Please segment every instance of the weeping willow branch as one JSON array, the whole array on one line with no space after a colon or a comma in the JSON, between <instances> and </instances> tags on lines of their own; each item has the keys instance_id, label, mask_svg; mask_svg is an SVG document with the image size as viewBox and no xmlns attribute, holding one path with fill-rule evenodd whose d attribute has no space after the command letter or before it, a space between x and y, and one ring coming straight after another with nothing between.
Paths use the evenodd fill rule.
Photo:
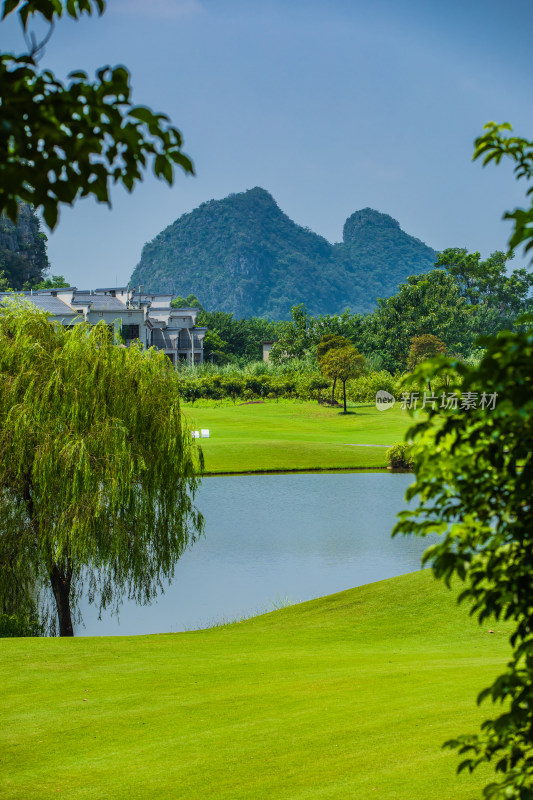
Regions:
<instances>
[{"instance_id":1,"label":"weeping willow branch","mask_svg":"<svg viewBox=\"0 0 533 800\"><path fill-rule=\"evenodd\" d=\"M33 574L36 591L48 582L54 593L61 634L72 633L71 610L84 585L100 608L119 604L124 596L148 603L172 576L178 558L203 530L203 520L193 502L203 464L201 453L194 445L180 411L178 376L163 353L114 346L103 323L91 328L83 323L68 329L49 321L45 313L19 300L11 300L0 309L0 595L5 592L15 570L21 583Z\"/></svg>"}]
</instances>

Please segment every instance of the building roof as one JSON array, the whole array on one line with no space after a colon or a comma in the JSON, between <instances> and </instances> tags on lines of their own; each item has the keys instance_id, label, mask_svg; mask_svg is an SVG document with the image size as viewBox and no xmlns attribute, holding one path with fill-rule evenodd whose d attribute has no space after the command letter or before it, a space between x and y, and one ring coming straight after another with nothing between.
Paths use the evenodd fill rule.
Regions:
<instances>
[{"instance_id":1,"label":"building roof","mask_svg":"<svg viewBox=\"0 0 533 800\"><path fill-rule=\"evenodd\" d=\"M24 299L31 302L41 309L50 313L55 316L70 317L75 317L78 315L68 305L58 298L48 294L37 294L23 293ZM1 293L0 298L13 297L17 298L20 294Z\"/></svg>"},{"instance_id":2,"label":"building roof","mask_svg":"<svg viewBox=\"0 0 533 800\"><path fill-rule=\"evenodd\" d=\"M91 310L102 311L117 311L124 312L126 308L125 304L115 297L108 295L99 295L77 292L72 301L72 305L86 305L91 304L92 308Z\"/></svg>"},{"instance_id":3,"label":"building roof","mask_svg":"<svg viewBox=\"0 0 533 800\"><path fill-rule=\"evenodd\" d=\"M76 287L72 286L66 287L55 287L44 289L33 289L31 293L27 293L33 295L40 294L38 295L55 294L58 292L64 293L73 292L77 291Z\"/></svg>"}]
</instances>

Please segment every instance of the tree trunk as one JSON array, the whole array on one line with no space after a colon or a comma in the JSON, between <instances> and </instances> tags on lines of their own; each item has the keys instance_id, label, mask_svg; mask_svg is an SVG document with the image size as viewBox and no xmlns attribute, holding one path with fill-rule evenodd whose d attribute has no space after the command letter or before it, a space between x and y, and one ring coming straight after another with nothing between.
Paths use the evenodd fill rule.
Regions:
<instances>
[{"instance_id":1,"label":"tree trunk","mask_svg":"<svg viewBox=\"0 0 533 800\"><path fill-rule=\"evenodd\" d=\"M50 574L50 578L52 587L56 601L60 636L74 636L70 607L70 593L72 573L72 569L69 562L67 562L67 567L60 567L56 564L53 565Z\"/></svg>"},{"instance_id":2,"label":"tree trunk","mask_svg":"<svg viewBox=\"0 0 533 800\"><path fill-rule=\"evenodd\" d=\"M335 394L336 382L337 378L334 378L333 381L331 397L331 399L332 405L335 401Z\"/></svg>"},{"instance_id":3,"label":"tree trunk","mask_svg":"<svg viewBox=\"0 0 533 800\"><path fill-rule=\"evenodd\" d=\"M344 409L344 413L347 413L346 391L346 381L343 381L343 393Z\"/></svg>"}]
</instances>

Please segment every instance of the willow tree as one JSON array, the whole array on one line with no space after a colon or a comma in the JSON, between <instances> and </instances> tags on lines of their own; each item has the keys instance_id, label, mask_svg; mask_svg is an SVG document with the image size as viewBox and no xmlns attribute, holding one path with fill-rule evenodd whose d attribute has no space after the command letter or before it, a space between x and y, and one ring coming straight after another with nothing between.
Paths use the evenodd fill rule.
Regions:
<instances>
[{"instance_id":1,"label":"willow tree","mask_svg":"<svg viewBox=\"0 0 533 800\"><path fill-rule=\"evenodd\" d=\"M14 595L13 580L19 574L26 585L30 574L35 581L30 590L51 590L57 613L60 635L73 635L72 613L83 590L102 608L116 608L124 597L148 603L173 573L178 558L202 531L203 520L193 503L201 460L180 413L178 377L164 353L114 345L108 328L102 323L90 329L84 322L67 329L50 321L45 313L26 302L10 299L0 309L0 599ZM21 596L28 588L25 584L15 587Z\"/></svg>"}]
</instances>

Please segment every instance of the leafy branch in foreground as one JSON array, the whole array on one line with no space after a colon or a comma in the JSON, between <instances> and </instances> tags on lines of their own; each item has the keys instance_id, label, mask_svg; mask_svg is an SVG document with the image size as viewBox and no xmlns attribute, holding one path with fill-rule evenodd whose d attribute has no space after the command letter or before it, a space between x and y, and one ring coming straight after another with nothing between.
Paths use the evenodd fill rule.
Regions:
<instances>
[{"instance_id":1,"label":"leafy branch in foreground","mask_svg":"<svg viewBox=\"0 0 533 800\"><path fill-rule=\"evenodd\" d=\"M470 603L470 612L482 622L492 618L515 622L510 638L512 656L505 671L478 696L478 704L488 698L504 707L499 716L484 721L478 734L464 735L445 743L466 756L457 769L473 771L483 762L493 762L500 779L485 786L483 793L487 800L533 800L533 594L531 590L533 571L533 315L527 314L517 320L522 327L518 332L500 331L498 335L477 340L486 350L476 367L440 356L420 365L406 383L446 374L472 401L471 407L444 415L437 409L427 409L427 417L406 432L417 445L414 453L416 480L407 493L407 500L418 496L421 504L416 509L402 512L393 533L439 534L444 538L425 552L423 562L431 562L434 574L449 585L457 578L466 585L458 599ZM533 141L503 135L512 129L508 123L499 126L492 122L485 126L486 133L476 140L474 158L484 156L484 165L508 155L516 161L516 177L533 180ZM533 183L526 193L532 200L531 208L504 215L515 222L510 247L524 244L526 252L533 249Z\"/></svg>"},{"instance_id":2,"label":"leafy branch in foreground","mask_svg":"<svg viewBox=\"0 0 533 800\"><path fill-rule=\"evenodd\" d=\"M510 157L515 163L514 173L518 179L525 179L531 182L531 186L526 190L526 196L530 201L530 207L525 209L518 208L513 211L504 213L504 219L514 220L514 229L509 242L509 247L511 251L520 245L524 245L524 251L528 252L533 249L533 141L520 137L508 136L505 132L512 132L512 126L508 123L498 124L490 121L484 128L486 132L475 140L474 160L482 157L484 166L493 161L498 165L504 156Z\"/></svg>"},{"instance_id":3,"label":"leafy branch in foreground","mask_svg":"<svg viewBox=\"0 0 533 800\"><path fill-rule=\"evenodd\" d=\"M412 380L429 380L451 369L452 384L461 382L461 391L478 400L476 409L451 412L444 417L437 407L407 433L418 443L415 455L416 481L408 491L407 498L419 497L420 507L402 513L393 533L440 534L443 538L424 553L424 562L431 562L434 574L449 585L456 577L465 584L458 601L467 601L480 622L491 619L513 620L515 624L511 635L512 657L505 671L479 696L478 703L487 698L503 704L503 713L482 723L481 733L463 736L445 743L467 756L458 768L473 771L480 763L490 761L503 778L484 788L485 798L527 800L533 797L533 600L530 583L533 572L533 508L531 494L533 476L533 328L524 332L505 332L482 341L487 351L476 368L442 357L418 366ZM483 408L482 398L496 394L495 409Z\"/></svg>"},{"instance_id":4,"label":"leafy branch in foreground","mask_svg":"<svg viewBox=\"0 0 533 800\"><path fill-rule=\"evenodd\" d=\"M120 183L130 192L150 163L156 176L172 184L176 165L188 173L194 174L192 162L182 151L182 135L164 115L132 103L129 71L123 66L105 67L97 71L96 81L90 81L86 73L81 71L71 72L67 83L60 82L50 70L40 71L37 65L37 54L43 46L32 41L29 53L18 56L10 53L0 54L0 211L16 222L19 198L43 210L43 216L49 228L55 228L61 203L72 205L76 199L90 195L100 202L109 202L110 183ZM37 13L51 23L65 12L76 19L82 12L92 14L93 4L88 0L70 0L65 4L55 0L34 0L30 2L4 1L2 19L16 9L26 32L28 18ZM103 0L94 0L100 14L104 9Z\"/></svg>"}]
</instances>

